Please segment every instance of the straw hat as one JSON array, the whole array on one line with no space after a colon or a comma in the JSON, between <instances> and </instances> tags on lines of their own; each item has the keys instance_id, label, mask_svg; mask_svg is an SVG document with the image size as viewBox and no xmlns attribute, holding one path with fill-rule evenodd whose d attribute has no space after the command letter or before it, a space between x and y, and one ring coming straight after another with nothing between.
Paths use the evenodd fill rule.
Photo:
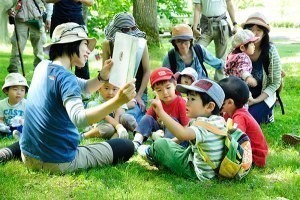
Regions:
<instances>
[{"instance_id":1,"label":"straw hat","mask_svg":"<svg viewBox=\"0 0 300 200\"><path fill-rule=\"evenodd\" d=\"M174 40L180 39L184 40L188 40L193 39L193 32L190 26L189 26L185 24L179 24L175 26L174 26L172 30L172 39L171 37L170 42L172 42Z\"/></svg>"},{"instance_id":2,"label":"straw hat","mask_svg":"<svg viewBox=\"0 0 300 200\"><path fill-rule=\"evenodd\" d=\"M251 14L246 21L247 22L242 23L241 26L243 29L245 25L250 24L259 25L264 27L269 31L270 31L270 27L266 18L263 14L259 12L254 12L256 13Z\"/></svg>"},{"instance_id":3,"label":"straw hat","mask_svg":"<svg viewBox=\"0 0 300 200\"><path fill-rule=\"evenodd\" d=\"M8 74L5 78L5 82L2 88L2 91L5 92L7 88L7 87L16 86L25 86L27 89L27 91L29 87L26 80L24 76L23 76L19 73L12 73Z\"/></svg>"},{"instance_id":4,"label":"straw hat","mask_svg":"<svg viewBox=\"0 0 300 200\"><path fill-rule=\"evenodd\" d=\"M84 26L82 25L77 24L77 23L70 22L68 23L64 23L57 26L54 30L52 37L52 42L48 46L44 47L44 51L48 54L51 46L55 44L59 44L70 43L77 41L84 40L88 40L88 47L90 51L94 51L93 50L96 44L96 39L94 38L88 38L87 33L87 32Z\"/></svg>"}]
</instances>

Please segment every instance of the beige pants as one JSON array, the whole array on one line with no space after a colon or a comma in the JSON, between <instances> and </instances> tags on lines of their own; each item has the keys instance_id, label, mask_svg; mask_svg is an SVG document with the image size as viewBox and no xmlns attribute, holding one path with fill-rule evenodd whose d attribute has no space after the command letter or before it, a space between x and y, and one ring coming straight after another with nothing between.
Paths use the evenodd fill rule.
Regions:
<instances>
[{"instance_id":1,"label":"beige pants","mask_svg":"<svg viewBox=\"0 0 300 200\"><path fill-rule=\"evenodd\" d=\"M212 25L212 32L211 34L209 29L206 30L202 33L200 38L197 42L205 47L206 47L213 41L214 41L215 47L215 55L216 57L225 61L225 55L227 48L227 44L229 40L229 31L228 26L222 26L225 37L225 44L221 44L221 34L218 22L213 22ZM215 70L214 80L218 81L224 78L225 78L224 68L220 70ZM228 23L223 20L225 24L226 23L227 24Z\"/></svg>"},{"instance_id":2,"label":"beige pants","mask_svg":"<svg viewBox=\"0 0 300 200\"><path fill-rule=\"evenodd\" d=\"M78 146L75 158L72 162L62 163L48 163L31 157L27 155L22 152L21 156L24 163L26 167L35 170L42 170L49 171L53 173L59 172L64 173L73 172L82 169L86 169L95 167L99 167L113 163L113 152L111 146L106 142L97 143L84 146Z\"/></svg>"},{"instance_id":3,"label":"beige pants","mask_svg":"<svg viewBox=\"0 0 300 200\"><path fill-rule=\"evenodd\" d=\"M34 60L33 65L35 68L40 61L44 59L43 48L43 47L46 42L46 35L44 26L43 26L39 29L33 27L26 22L21 22L17 20L16 19L16 24L15 24L19 39L20 50L22 55L26 45L28 38L30 38L31 44L33 48ZM7 69L9 73L14 72L19 72L20 67L21 67L18 49L18 46L16 37L16 33L14 32L11 38L12 49L11 50L10 63Z\"/></svg>"}]
</instances>

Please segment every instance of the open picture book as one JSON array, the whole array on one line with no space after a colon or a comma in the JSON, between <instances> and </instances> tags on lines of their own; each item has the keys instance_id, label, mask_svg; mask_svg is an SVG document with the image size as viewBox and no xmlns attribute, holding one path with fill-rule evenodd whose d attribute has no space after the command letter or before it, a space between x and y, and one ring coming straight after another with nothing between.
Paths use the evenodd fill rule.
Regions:
<instances>
[{"instance_id":1,"label":"open picture book","mask_svg":"<svg viewBox=\"0 0 300 200\"><path fill-rule=\"evenodd\" d=\"M146 40L144 38L140 38L129 35L122 33L117 32L115 38L113 53L112 59L113 61L113 65L110 74L109 83L110 83L118 87L122 87L128 82L134 79L138 70L146 44Z\"/></svg>"}]
</instances>

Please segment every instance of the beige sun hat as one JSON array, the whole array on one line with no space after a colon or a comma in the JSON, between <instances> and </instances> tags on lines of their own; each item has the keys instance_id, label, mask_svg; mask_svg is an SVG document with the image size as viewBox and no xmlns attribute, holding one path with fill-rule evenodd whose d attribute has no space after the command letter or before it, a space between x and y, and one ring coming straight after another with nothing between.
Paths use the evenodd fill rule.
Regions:
<instances>
[{"instance_id":1,"label":"beige sun hat","mask_svg":"<svg viewBox=\"0 0 300 200\"><path fill-rule=\"evenodd\" d=\"M254 12L256 13L252 13L247 19L246 22L242 23L241 26L243 29L245 25L250 24L259 25L264 27L267 28L268 31L270 31L270 27L268 23L267 19L263 14L259 12Z\"/></svg>"},{"instance_id":2,"label":"beige sun hat","mask_svg":"<svg viewBox=\"0 0 300 200\"><path fill-rule=\"evenodd\" d=\"M77 24L77 23L70 22L68 23L64 23L59 25L55 28L52 37L52 43L44 47L44 52L49 55L50 47L53 45L58 44L71 43L77 41L84 40L88 40L88 47L90 51L94 51L93 50L96 44L96 39L94 38L90 38L87 36L87 32L85 28L85 26Z\"/></svg>"},{"instance_id":3,"label":"beige sun hat","mask_svg":"<svg viewBox=\"0 0 300 200\"><path fill-rule=\"evenodd\" d=\"M16 86L25 86L27 89L28 91L29 85L28 87L27 81L24 76L23 76L19 73L12 73L8 74L5 78L5 82L2 88L2 91L5 92L7 88L7 87Z\"/></svg>"},{"instance_id":4,"label":"beige sun hat","mask_svg":"<svg viewBox=\"0 0 300 200\"><path fill-rule=\"evenodd\" d=\"M184 40L188 40L193 39L193 32L191 28L191 27L186 24L177 24L179 25L175 25L172 30L171 35L172 33L172 39L171 37L170 42L172 42L174 40L180 39Z\"/></svg>"}]
</instances>

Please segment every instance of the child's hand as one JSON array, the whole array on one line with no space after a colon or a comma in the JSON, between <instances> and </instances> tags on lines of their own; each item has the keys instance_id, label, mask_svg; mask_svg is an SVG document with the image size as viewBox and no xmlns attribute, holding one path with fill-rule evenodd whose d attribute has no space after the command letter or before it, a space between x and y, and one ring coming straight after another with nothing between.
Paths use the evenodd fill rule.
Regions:
<instances>
[{"instance_id":1,"label":"child's hand","mask_svg":"<svg viewBox=\"0 0 300 200\"><path fill-rule=\"evenodd\" d=\"M109 78L110 71L113 64L113 63L112 59L109 59L105 61L104 64L103 68L102 69L99 73L101 79L104 80L108 80Z\"/></svg>"},{"instance_id":2,"label":"child's hand","mask_svg":"<svg viewBox=\"0 0 300 200\"><path fill-rule=\"evenodd\" d=\"M137 103L142 111L143 112L144 112L146 108L146 104L145 106L144 102L141 97L137 95L136 99Z\"/></svg>"},{"instance_id":3,"label":"child's hand","mask_svg":"<svg viewBox=\"0 0 300 200\"><path fill-rule=\"evenodd\" d=\"M128 139L128 133L126 129L124 128L122 124L119 124L115 127L119 136L119 138Z\"/></svg>"},{"instance_id":4,"label":"child's hand","mask_svg":"<svg viewBox=\"0 0 300 200\"><path fill-rule=\"evenodd\" d=\"M251 87L256 87L257 86L257 82L256 79L251 76L250 76L246 78L245 82Z\"/></svg>"},{"instance_id":5,"label":"child's hand","mask_svg":"<svg viewBox=\"0 0 300 200\"><path fill-rule=\"evenodd\" d=\"M156 96L156 98L151 100L150 101L151 105L153 108L156 114L160 114L158 113L163 110L162 103L161 105L161 100L159 98L158 94L155 92L154 92Z\"/></svg>"},{"instance_id":6,"label":"child's hand","mask_svg":"<svg viewBox=\"0 0 300 200\"><path fill-rule=\"evenodd\" d=\"M135 80L136 82L135 78L134 80L128 83L120 89L114 98L122 105L128 102L133 99L136 95Z\"/></svg>"}]
</instances>

